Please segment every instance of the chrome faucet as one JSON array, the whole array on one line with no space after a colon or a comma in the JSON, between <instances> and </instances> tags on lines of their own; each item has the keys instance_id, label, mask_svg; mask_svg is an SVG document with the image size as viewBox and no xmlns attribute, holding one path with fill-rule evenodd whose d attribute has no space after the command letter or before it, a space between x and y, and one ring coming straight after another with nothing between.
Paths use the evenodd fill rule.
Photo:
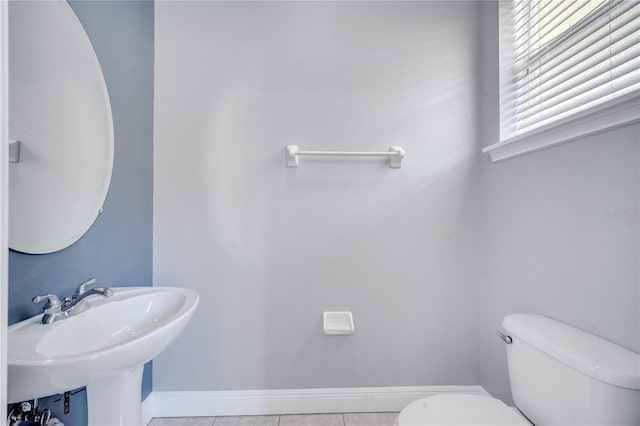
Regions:
<instances>
[{"instance_id":1,"label":"chrome faucet","mask_svg":"<svg viewBox=\"0 0 640 426\"><path fill-rule=\"evenodd\" d=\"M59 321L69 316L75 315L85 311L90 307L86 298L92 295L101 295L104 297L109 297L113 295L113 289L106 287L98 287L87 290L88 286L95 284L96 278L92 278L79 285L71 298L64 298L62 303L57 296L53 294L48 294L37 296L32 299L35 304L47 300L43 308L44 314L42 320L42 324L50 324L54 322Z\"/></svg>"}]
</instances>

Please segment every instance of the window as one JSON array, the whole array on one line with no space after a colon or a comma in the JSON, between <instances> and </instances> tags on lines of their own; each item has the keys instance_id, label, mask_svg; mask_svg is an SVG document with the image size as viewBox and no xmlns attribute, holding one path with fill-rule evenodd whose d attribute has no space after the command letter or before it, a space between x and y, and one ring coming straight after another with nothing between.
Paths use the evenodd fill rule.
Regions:
<instances>
[{"instance_id":1,"label":"window","mask_svg":"<svg viewBox=\"0 0 640 426\"><path fill-rule=\"evenodd\" d=\"M636 121L640 118L640 0L514 0L500 2L501 142L485 148L495 161L577 138L584 135Z\"/></svg>"}]
</instances>

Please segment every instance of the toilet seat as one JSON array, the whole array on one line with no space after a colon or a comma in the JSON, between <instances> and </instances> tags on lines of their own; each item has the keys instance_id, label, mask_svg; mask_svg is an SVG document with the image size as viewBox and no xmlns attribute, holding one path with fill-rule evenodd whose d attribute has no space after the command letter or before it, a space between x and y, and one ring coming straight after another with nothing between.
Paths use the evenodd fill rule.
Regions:
<instances>
[{"instance_id":1,"label":"toilet seat","mask_svg":"<svg viewBox=\"0 0 640 426\"><path fill-rule=\"evenodd\" d=\"M532 426L529 422L516 411L499 400L488 396L461 394L443 394L423 398L412 403L403 409L396 420L396 426L442 426L446 425L471 426L485 425L490 426Z\"/></svg>"}]
</instances>

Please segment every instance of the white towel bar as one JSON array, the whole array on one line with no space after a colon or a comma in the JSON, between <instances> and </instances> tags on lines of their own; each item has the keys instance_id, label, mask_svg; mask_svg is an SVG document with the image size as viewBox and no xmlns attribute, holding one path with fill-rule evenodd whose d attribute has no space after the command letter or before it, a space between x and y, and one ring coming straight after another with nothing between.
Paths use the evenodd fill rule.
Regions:
<instances>
[{"instance_id":1,"label":"white towel bar","mask_svg":"<svg viewBox=\"0 0 640 426\"><path fill-rule=\"evenodd\" d=\"M288 145L286 148L286 163L287 167L298 167L299 163L299 156L352 156L377 157L390 157L390 167L395 168L400 168L405 154L404 148L397 146L392 146L387 152L365 152L333 151L301 151L297 145Z\"/></svg>"}]
</instances>

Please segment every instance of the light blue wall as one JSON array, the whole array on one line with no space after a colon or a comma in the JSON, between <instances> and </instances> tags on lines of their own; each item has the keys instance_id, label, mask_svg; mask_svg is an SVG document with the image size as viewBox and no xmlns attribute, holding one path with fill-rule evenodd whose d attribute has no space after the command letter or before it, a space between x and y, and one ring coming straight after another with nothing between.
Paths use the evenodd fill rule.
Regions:
<instances>
[{"instance_id":1,"label":"light blue wall","mask_svg":"<svg viewBox=\"0 0 640 426\"><path fill-rule=\"evenodd\" d=\"M35 295L50 292L63 296L71 295L78 284L90 277L96 277L99 285L114 286L148 286L152 284L153 110L154 22L154 5L152 1L129 1L119 2L97 1L70 1L71 5L89 36L102 67L109 93L113 115L115 139L115 151L113 175L103 213L81 240L64 250L49 255L27 255L10 251L9 262L9 322L13 323L42 312L42 306L35 306L30 299ZM72 416L64 418L63 423L77 425L86 424L86 406L84 390L72 398ZM151 391L151 375L146 373L143 385L143 398ZM57 416L62 403L50 405ZM51 402L60 397L51 397Z\"/></svg>"},{"instance_id":2,"label":"light blue wall","mask_svg":"<svg viewBox=\"0 0 640 426\"><path fill-rule=\"evenodd\" d=\"M476 383L476 318L478 174L477 115L477 2L156 2L155 48L154 231L154 285L178 285L200 292L200 309L177 340L154 360L154 392L418 385L468 385ZM299 168L285 168L283 154L286 143L299 143L303 149L365 151L401 144L408 154L401 169L391 169L383 159L303 159ZM339 340L321 335L323 310L353 311L358 332Z\"/></svg>"}]
</instances>

